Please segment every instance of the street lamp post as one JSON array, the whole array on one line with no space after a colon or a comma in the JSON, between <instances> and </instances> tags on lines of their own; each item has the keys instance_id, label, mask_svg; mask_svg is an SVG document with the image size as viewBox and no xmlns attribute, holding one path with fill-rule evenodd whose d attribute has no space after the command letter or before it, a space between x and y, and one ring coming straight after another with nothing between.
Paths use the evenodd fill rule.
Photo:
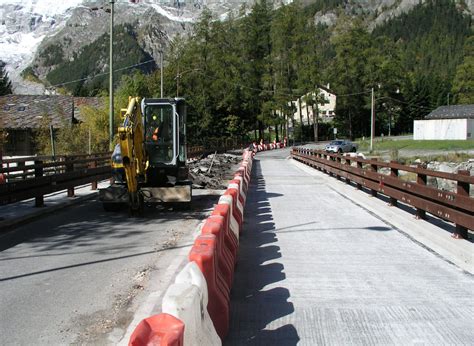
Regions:
<instances>
[{"instance_id":1,"label":"street lamp post","mask_svg":"<svg viewBox=\"0 0 474 346\"><path fill-rule=\"evenodd\" d=\"M109 54L110 52L109 61L109 149L113 151L114 129L114 107L113 84L113 36L114 14L114 6L115 0L110 0L110 7L111 5L110 12L110 41Z\"/></svg>"},{"instance_id":2,"label":"street lamp post","mask_svg":"<svg viewBox=\"0 0 474 346\"><path fill-rule=\"evenodd\" d=\"M375 102L374 89L372 86L371 91L371 129L370 134L371 132L370 143L370 152L374 151L373 150L373 144L375 128Z\"/></svg>"}]
</instances>

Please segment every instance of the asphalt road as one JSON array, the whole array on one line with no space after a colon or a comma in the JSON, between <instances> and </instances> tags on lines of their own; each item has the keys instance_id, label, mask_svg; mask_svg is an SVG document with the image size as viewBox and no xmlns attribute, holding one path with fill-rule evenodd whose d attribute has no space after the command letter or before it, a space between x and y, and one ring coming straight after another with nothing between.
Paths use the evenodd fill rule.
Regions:
<instances>
[{"instance_id":1,"label":"asphalt road","mask_svg":"<svg viewBox=\"0 0 474 346\"><path fill-rule=\"evenodd\" d=\"M167 268L174 255L169 255L174 249L191 244L196 227L219 197L205 191L196 191L200 196L195 196L191 211L182 212L153 208L148 208L142 218L129 218L126 211L119 213L105 213L97 200L84 201L79 205L68 208L19 228L0 238L0 344L11 345L105 344L121 338L131 320L136 309L150 293L151 279L160 280L156 274Z\"/></svg>"},{"instance_id":2,"label":"asphalt road","mask_svg":"<svg viewBox=\"0 0 474 346\"><path fill-rule=\"evenodd\" d=\"M371 211L346 196L358 194L361 201L371 197L349 186L345 195L332 185L347 185L314 170L305 170L287 158L289 150L258 153L253 166L253 174L246 205L244 231L240 238L239 258L231 298L231 326L226 345L411 345L416 344L439 345L472 345L474 338L474 303L473 299L474 277L433 251L428 249L394 226L397 220L386 220L382 216L389 207L381 200L379 212ZM409 213L395 210L399 218L413 219ZM472 244L464 241L467 247L472 248Z\"/></svg>"}]
</instances>

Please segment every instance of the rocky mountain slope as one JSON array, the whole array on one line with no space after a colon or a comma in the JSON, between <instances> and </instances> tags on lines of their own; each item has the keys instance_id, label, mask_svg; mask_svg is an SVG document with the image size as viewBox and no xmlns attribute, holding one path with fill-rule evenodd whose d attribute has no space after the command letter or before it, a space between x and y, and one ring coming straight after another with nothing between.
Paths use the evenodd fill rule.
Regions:
<instances>
[{"instance_id":1,"label":"rocky mountain slope","mask_svg":"<svg viewBox=\"0 0 474 346\"><path fill-rule=\"evenodd\" d=\"M109 1L73 0L3 0L0 4L0 60L4 61L16 94L33 94L46 92L45 87L38 80L48 83L47 75L61 63L74 61L86 47L100 38L109 29ZM196 21L205 6L211 9L219 19L223 19L230 11L236 11L244 3L252 4L254 0L139 0L134 3L124 0L118 0L115 6L115 24L120 25L130 25L133 29L132 34L143 51L158 62L159 51L166 46L176 34L185 34L192 29L192 23ZM331 4L316 12L314 21L332 26L343 13L350 16L363 16L369 26L373 27L387 19L408 11L420 2L417 0L304 0L307 5ZM464 11L474 13L474 0L462 0L457 3ZM108 65L105 59L99 63L100 69L105 70Z\"/></svg>"}]
</instances>

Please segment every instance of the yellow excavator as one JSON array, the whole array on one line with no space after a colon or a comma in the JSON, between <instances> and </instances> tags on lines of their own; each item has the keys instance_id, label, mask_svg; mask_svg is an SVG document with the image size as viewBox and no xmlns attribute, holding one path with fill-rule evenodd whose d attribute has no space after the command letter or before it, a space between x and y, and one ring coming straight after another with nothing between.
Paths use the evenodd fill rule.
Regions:
<instances>
[{"instance_id":1,"label":"yellow excavator","mask_svg":"<svg viewBox=\"0 0 474 346\"><path fill-rule=\"evenodd\" d=\"M142 213L145 203L171 203L176 206L188 207L192 197L192 191L186 161L186 104L183 98L163 99L150 99L130 96L127 108L120 111L124 123L118 128L118 142L112 155L113 183L109 187L99 190L99 197L106 211L118 210L123 205L128 205L131 215Z\"/></svg>"}]
</instances>

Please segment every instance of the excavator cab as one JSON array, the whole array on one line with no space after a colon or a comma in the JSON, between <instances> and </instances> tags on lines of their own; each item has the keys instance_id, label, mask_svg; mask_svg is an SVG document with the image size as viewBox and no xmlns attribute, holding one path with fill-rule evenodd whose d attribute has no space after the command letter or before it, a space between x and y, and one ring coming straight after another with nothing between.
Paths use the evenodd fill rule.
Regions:
<instances>
[{"instance_id":1,"label":"excavator cab","mask_svg":"<svg viewBox=\"0 0 474 346\"><path fill-rule=\"evenodd\" d=\"M139 98L131 98L127 109L124 109L124 121L118 132L123 170L126 178L121 182L117 181L109 187L100 191L100 197L106 210L116 209L117 205L128 203L130 210L133 214L142 210L144 203L171 203L183 207L190 205L192 195L191 183L188 179L188 169L186 165L186 104L183 98L163 99L142 99L138 106ZM115 157L111 166L117 167L117 158Z\"/></svg>"},{"instance_id":2,"label":"excavator cab","mask_svg":"<svg viewBox=\"0 0 474 346\"><path fill-rule=\"evenodd\" d=\"M164 167L177 166L186 162L185 141L185 131L186 109L184 99L144 99L142 102L142 112L144 115L145 139L145 149L148 154L149 167Z\"/></svg>"}]
</instances>

